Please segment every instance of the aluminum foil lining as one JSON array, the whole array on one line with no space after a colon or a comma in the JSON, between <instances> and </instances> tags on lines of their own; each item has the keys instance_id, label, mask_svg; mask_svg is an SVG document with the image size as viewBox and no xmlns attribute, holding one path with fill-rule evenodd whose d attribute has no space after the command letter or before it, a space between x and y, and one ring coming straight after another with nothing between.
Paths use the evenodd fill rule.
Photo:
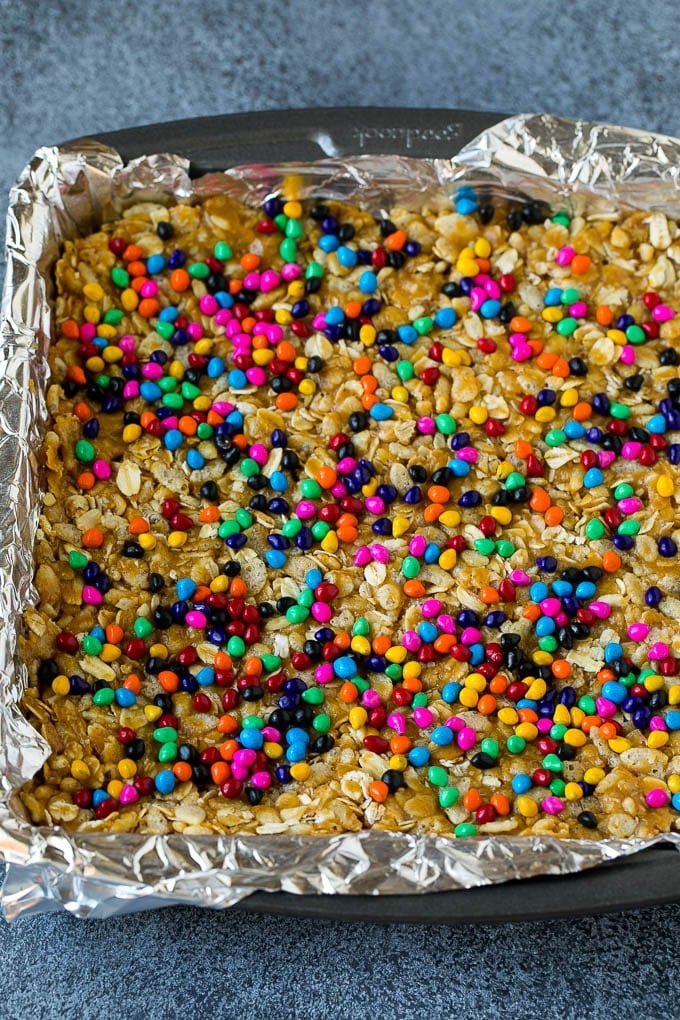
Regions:
<instances>
[{"instance_id":1,"label":"aluminum foil lining","mask_svg":"<svg viewBox=\"0 0 680 1020\"><path fill-rule=\"evenodd\" d=\"M504 194L525 194L578 208L583 201L606 215L621 205L662 210L680 217L680 140L638 131L541 115L522 115L504 121L483 133L450 160L414 160L393 156L368 156L303 164L247 166L191 181L187 161L172 155L152 155L124 164L116 151L85 139L76 147L40 148L10 193L7 238L7 275L3 299L0 350L0 789L0 856L9 864L0 902L6 917L62 909L80 917L106 917L159 906L186 903L215 908L230 907L256 890L305 894L419 894L467 888L535 876L573 873L627 855L661 841L680 845L680 833L649 840L564 840L536 837L499 837L465 840L374 832L323 837L254 836L209 837L65 832L58 828L34 827L25 818L15 791L36 772L49 753L45 743L18 709L27 674L16 656L20 613L34 598L32 553L40 500L36 456L46 418L44 391L48 373L46 355L52 330L52 270L63 240L89 232L133 202L150 198L171 203L223 190L250 203L260 203L293 175L298 194L354 199L374 207L419 199L430 189L471 184Z\"/></svg>"}]
</instances>

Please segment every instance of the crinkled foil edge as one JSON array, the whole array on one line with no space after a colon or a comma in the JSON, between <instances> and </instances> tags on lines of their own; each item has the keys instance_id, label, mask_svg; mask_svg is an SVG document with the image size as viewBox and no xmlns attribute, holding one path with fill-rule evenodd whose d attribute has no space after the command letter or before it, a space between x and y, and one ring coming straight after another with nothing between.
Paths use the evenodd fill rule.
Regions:
<instances>
[{"instance_id":1,"label":"crinkled foil edge","mask_svg":"<svg viewBox=\"0 0 680 1020\"><path fill-rule=\"evenodd\" d=\"M417 199L433 187L454 189L464 183L508 193L526 194L576 207L583 201L606 215L622 205L658 209L680 216L680 140L612 126L526 113L486 130L450 160L415 160L393 156L365 156L312 163L242 167L190 181L188 162L174 155L153 155L124 164L117 152L93 141L39 150L10 193L7 233L7 265L0 340L0 817L0 856L9 864L0 900L5 917L64 909L79 917L107 917L174 903L229 908L254 891L366 895L441 892L545 875L568 874L597 866L663 842L680 847L678 832L648 840L562 840L549 837L487 837L465 840L370 831L326 837L253 836L211 837L63 832L60 828L34 827L24 819L16 792L46 759L49 749L17 707L27 678L16 656L20 613L33 599L33 543L39 515L40 492L36 456L47 414L44 395L48 373L46 357L51 331L51 272L63 240L89 231L130 203L146 199L191 201L218 189L255 204L294 174L299 194L359 199L374 206Z\"/></svg>"}]
</instances>

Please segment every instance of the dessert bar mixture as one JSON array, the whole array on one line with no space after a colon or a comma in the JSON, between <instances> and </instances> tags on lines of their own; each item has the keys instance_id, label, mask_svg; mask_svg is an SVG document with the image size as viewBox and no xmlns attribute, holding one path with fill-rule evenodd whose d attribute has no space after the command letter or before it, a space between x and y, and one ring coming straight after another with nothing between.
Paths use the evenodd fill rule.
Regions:
<instances>
[{"instance_id":1,"label":"dessert bar mixture","mask_svg":"<svg viewBox=\"0 0 680 1020\"><path fill-rule=\"evenodd\" d=\"M662 213L635 211L604 217L462 189L387 209L297 198L293 179L259 210L220 194L194 204L138 203L96 233L66 244L56 270L55 336L50 350L49 423L42 452L44 499L35 549L38 605L26 612L23 657L30 675L22 706L53 751L20 795L32 822L85 831L208 834L329 834L369 828L456 837L539 834L579 838L646 837L678 827L680 816L680 521L679 227Z\"/></svg>"}]
</instances>

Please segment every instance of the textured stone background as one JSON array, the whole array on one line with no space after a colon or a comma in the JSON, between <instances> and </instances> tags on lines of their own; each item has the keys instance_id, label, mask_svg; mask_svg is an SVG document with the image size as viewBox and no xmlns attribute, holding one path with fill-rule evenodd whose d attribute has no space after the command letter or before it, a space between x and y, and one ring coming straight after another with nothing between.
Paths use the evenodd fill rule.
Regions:
<instances>
[{"instance_id":1,"label":"textured stone background","mask_svg":"<svg viewBox=\"0 0 680 1020\"><path fill-rule=\"evenodd\" d=\"M0 0L0 190L3 195L36 147L83 134L187 117L272 108L356 105L401 105L517 111L542 110L680 134L675 5L659 0L642 5L612 0L605 9L583 0L560 5L533 0L467 5L455 0L431 0L426 4L355 0L283 0L245 4L200 0L190 3L39 0ZM394 1015L400 1018L499 1017L580 1020L588 1015L618 1019L679 1016L670 991L680 933L677 908L670 906L604 917L490 927L388 928L173 909L104 922L79 922L61 914L0 925L0 1018L124 1017L128 1020L189 1016L203 1010L296 1020Z\"/></svg>"}]
</instances>

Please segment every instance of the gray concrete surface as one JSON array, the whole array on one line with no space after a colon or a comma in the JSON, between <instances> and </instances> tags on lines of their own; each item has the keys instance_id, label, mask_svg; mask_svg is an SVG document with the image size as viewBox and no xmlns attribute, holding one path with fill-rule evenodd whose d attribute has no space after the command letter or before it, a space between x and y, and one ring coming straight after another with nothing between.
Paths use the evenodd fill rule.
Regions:
<instances>
[{"instance_id":1,"label":"gray concrete surface","mask_svg":"<svg viewBox=\"0 0 680 1020\"><path fill-rule=\"evenodd\" d=\"M455 0L430 0L428 4L322 0L236 3L200 0L190 3L67 0L0 1L0 189L3 194L36 147L83 134L172 119L258 109L344 105L445 106L514 111L543 110L680 134L676 5L658 0L640 6L613 0L606 7L579 0L563 5L533 0L468 5ZM0 924L0 1018L187 1018L214 1011L217 1015L288 1018L487 1018L670 1018L680 1016L673 985L680 931L677 907L667 906L612 916L493 927L425 928L364 926L174 909L104 922L79 922L60 914Z\"/></svg>"}]
</instances>

